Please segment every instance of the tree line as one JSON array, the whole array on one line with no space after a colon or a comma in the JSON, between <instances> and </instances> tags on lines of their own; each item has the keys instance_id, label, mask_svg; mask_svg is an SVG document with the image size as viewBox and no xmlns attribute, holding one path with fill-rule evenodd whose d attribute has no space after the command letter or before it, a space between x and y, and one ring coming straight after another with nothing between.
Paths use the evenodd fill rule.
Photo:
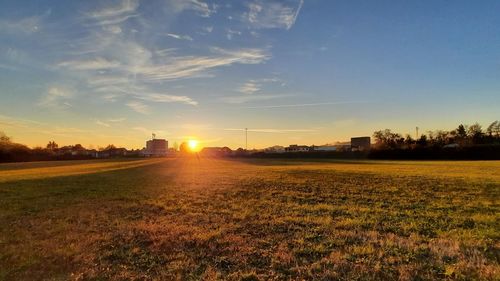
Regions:
<instances>
[{"instance_id":1,"label":"tree line","mask_svg":"<svg viewBox=\"0 0 500 281\"><path fill-rule=\"evenodd\" d=\"M381 130L374 132L373 137L375 142L369 156L370 158L403 159L500 159L500 121L494 121L485 129L478 123L467 125L461 124L455 129L449 131L441 130L430 131L415 138L410 135L403 136L402 134L393 132L389 129Z\"/></svg>"},{"instance_id":2,"label":"tree line","mask_svg":"<svg viewBox=\"0 0 500 281\"><path fill-rule=\"evenodd\" d=\"M105 147L101 147L97 149L90 148L86 148L80 144L60 146L55 142L51 141L44 147L37 147L31 148L23 144L17 143L4 133L0 131L0 162L14 162L37 161L60 160L75 160L99 158L126 157L136 157L140 156L140 150L129 150L117 147L112 144Z\"/></svg>"},{"instance_id":3,"label":"tree line","mask_svg":"<svg viewBox=\"0 0 500 281\"><path fill-rule=\"evenodd\" d=\"M441 130L429 131L414 138L410 135L404 136L389 129L380 130L373 133L374 143L370 151L345 151L285 154L245 153L241 155L252 157L283 157L287 158L294 157L300 158L304 157L323 158L344 158L359 159L363 158L382 159L500 159L500 121L494 121L484 129L479 123L468 125L461 124L455 129L449 131ZM40 161L49 160L64 160L121 157L141 157L140 150L129 150L110 145L96 149L88 149L79 144L60 147L57 143L51 141L44 147L38 147L30 148L25 145L13 142L11 138L0 131L0 162ZM183 143L181 147L181 151L187 150L187 145Z\"/></svg>"}]
</instances>

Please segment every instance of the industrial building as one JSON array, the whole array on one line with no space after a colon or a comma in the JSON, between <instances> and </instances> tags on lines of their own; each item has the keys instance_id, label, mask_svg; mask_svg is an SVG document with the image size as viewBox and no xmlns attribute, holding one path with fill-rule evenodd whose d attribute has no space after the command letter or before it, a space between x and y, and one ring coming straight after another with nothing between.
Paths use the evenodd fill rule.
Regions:
<instances>
[{"instance_id":1,"label":"industrial building","mask_svg":"<svg viewBox=\"0 0 500 281\"><path fill-rule=\"evenodd\" d=\"M152 139L147 141L146 143L146 147L143 152L144 155L150 157L158 157L165 156L167 155L168 147L168 143L169 142L164 139L158 139L154 138Z\"/></svg>"},{"instance_id":2,"label":"industrial building","mask_svg":"<svg viewBox=\"0 0 500 281\"><path fill-rule=\"evenodd\" d=\"M321 151L325 152L332 151L337 151L337 146L333 145L321 145L319 146L312 146L312 151Z\"/></svg>"},{"instance_id":3,"label":"industrial building","mask_svg":"<svg viewBox=\"0 0 500 281\"><path fill-rule=\"evenodd\" d=\"M354 137L352 138L351 139L351 150L354 151L366 151L370 150L371 144L371 138L369 137Z\"/></svg>"},{"instance_id":4,"label":"industrial building","mask_svg":"<svg viewBox=\"0 0 500 281\"><path fill-rule=\"evenodd\" d=\"M285 148L285 152L308 152L312 149L308 146L304 145L300 145L294 144L295 145L291 145Z\"/></svg>"}]
</instances>

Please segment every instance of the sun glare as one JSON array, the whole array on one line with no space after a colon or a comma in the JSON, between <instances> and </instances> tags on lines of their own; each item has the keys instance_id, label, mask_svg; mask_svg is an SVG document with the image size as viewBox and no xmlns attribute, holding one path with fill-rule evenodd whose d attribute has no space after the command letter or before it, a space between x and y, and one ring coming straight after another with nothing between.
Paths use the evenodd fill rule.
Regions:
<instances>
[{"instance_id":1,"label":"sun glare","mask_svg":"<svg viewBox=\"0 0 500 281\"><path fill-rule=\"evenodd\" d=\"M198 141L193 139L188 141L188 146L190 150L194 152L197 151L198 147Z\"/></svg>"}]
</instances>

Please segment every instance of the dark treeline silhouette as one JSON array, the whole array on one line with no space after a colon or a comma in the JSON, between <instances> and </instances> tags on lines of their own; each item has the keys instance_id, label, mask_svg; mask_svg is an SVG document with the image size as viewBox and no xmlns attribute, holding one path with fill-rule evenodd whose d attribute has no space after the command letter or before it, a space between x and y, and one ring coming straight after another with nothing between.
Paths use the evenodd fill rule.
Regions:
<instances>
[{"instance_id":1,"label":"dark treeline silhouette","mask_svg":"<svg viewBox=\"0 0 500 281\"><path fill-rule=\"evenodd\" d=\"M459 125L456 129L449 131L437 130L428 132L419 136L418 139L414 139L409 135L403 136L398 133L394 133L389 129L374 132L373 135L375 142L369 154L369 158L380 159L500 159L500 121L494 121L484 131L480 124L476 123L472 125Z\"/></svg>"},{"instance_id":2,"label":"dark treeline silhouette","mask_svg":"<svg viewBox=\"0 0 500 281\"><path fill-rule=\"evenodd\" d=\"M292 159L365 159L369 157L369 151L310 151L308 152L280 153L274 153L256 152L244 154L233 154L232 157L241 158L269 158Z\"/></svg>"},{"instance_id":3,"label":"dark treeline silhouette","mask_svg":"<svg viewBox=\"0 0 500 281\"><path fill-rule=\"evenodd\" d=\"M40 147L30 148L25 145L13 142L11 138L6 135L2 132L0 132L0 162L16 162L39 161L62 160L79 160L101 158L132 157L140 157L140 150L128 150L124 148L118 148L111 144L105 147L97 149L88 149L79 144L59 147L57 143L51 141L44 147Z\"/></svg>"},{"instance_id":4,"label":"dark treeline silhouette","mask_svg":"<svg viewBox=\"0 0 500 281\"><path fill-rule=\"evenodd\" d=\"M495 121L484 130L480 124L476 123L472 125L459 125L456 129L449 131L440 130L430 131L421 135L416 139L409 135L404 136L387 129L374 132L373 137L374 143L369 151L357 151L353 149L349 150L344 149L335 151L313 151L286 153L252 152L244 153L237 153L231 156L236 157L265 158L307 158L354 159L406 159L423 160L427 159L460 160L495 160L500 159L500 121Z\"/></svg>"},{"instance_id":5,"label":"dark treeline silhouette","mask_svg":"<svg viewBox=\"0 0 500 281\"><path fill-rule=\"evenodd\" d=\"M287 158L322 158L345 159L453 159L468 159L485 160L500 159L500 121L495 121L485 129L478 123L471 125L459 125L456 129L449 131L440 130L430 131L419 136L417 140L408 135L404 136L387 129L374 132L373 137L374 143L369 151L357 151L353 149L333 151L313 151L286 153L271 153L260 151L248 151L241 149L228 153L223 153L224 157ZM11 138L0 132L0 162L44 161L49 160L69 160L124 157L144 157L140 150L128 150L124 148L118 148L113 145L97 149L88 149L79 144L60 147L53 140L44 147L29 148L25 145L13 142ZM186 146L181 147L181 151L187 150Z\"/></svg>"}]
</instances>

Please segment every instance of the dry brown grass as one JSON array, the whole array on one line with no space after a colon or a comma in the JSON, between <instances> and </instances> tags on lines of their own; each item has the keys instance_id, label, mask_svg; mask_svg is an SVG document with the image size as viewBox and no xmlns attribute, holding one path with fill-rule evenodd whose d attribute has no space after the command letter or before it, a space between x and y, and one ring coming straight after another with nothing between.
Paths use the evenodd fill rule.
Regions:
<instances>
[{"instance_id":1,"label":"dry brown grass","mask_svg":"<svg viewBox=\"0 0 500 281\"><path fill-rule=\"evenodd\" d=\"M16 174L0 182L0 279L11 280L97 279L216 280L428 280L436 279L465 280L477 279L497 281L500 277L500 233L499 228L500 162L287 162L268 160L232 161L191 158L113 163L108 161L91 172L95 163L70 163L66 166L47 167L43 165L7 167L0 165L0 176Z\"/></svg>"}]
</instances>

